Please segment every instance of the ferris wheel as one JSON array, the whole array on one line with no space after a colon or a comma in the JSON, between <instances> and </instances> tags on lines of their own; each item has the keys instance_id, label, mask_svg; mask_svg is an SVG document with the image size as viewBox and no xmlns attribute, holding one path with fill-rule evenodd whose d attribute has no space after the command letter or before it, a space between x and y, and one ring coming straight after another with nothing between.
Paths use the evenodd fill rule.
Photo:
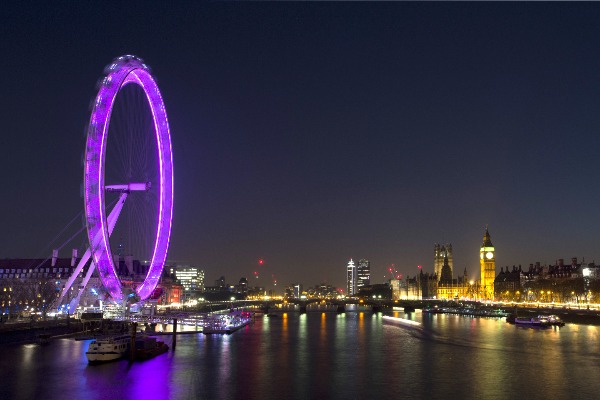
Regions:
<instances>
[{"instance_id":1,"label":"ferris wheel","mask_svg":"<svg viewBox=\"0 0 600 400\"><path fill-rule=\"evenodd\" d=\"M83 192L87 233L89 246L51 308L59 310L64 299L68 298L67 311L74 311L96 267L103 285L114 302L123 304L126 297L136 295L139 300L147 300L159 282L165 262L169 245L173 210L173 161L168 120L162 96L149 68L142 59L131 55L125 55L117 58L104 69L105 76L98 81L98 93L91 106L92 110L88 127L84 162L84 179ZM147 272L142 283L136 286L134 292L124 290L118 271L122 266L121 251L131 260L134 255L146 265ZM94 259L75 294L71 293L74 284L90 257ZM116 231L119 238L110 242Z\"/></svg>"},{"instance_id":2,"label":"ferris wheel","mask_svg":"<svg viewBox=\"0 0 600 400\"><path fill-rule=\"evenodd\" d=\"M114 301L121 302L125 296L117 271L113 250L109 240L127 198L132 197L131 201L137 201L136 193L146 194L155 199L148 218L142 212L141 219L151 221L152 227L146 227L147 232L134 231L134 235L153 235L149 253L144 261L148 263L148 271L143 283L134 290L142 301L147 299L156 287L160 279L166 258L170 237L173 208L173 163L169 127L164 103L158 87L148 67L140 58L127 55L116 59L105 68L106 75L99 83L99 90L94 102L87 133L84 169L84 195L85 215L90 252L103 284ZM106 177L108 169L107 147L109 132L113 135L115 104L128 87L136 87L145 101L151 116L150 124L141 133L142 139L150 139L155 146L136 146L133 139L128 141L129 161L123 164L123 181L107 184ZM133 170L140 166L139 160L148 160L152 160L156 181L144 180L149 177L142 164L142 175L134 176ZM119 195L114 208L108 213L107 199L110 193ZM131 117L131 113L125 113L126 118ZM156 158L148 157L155 154Z\"/></svg>"}]
</instances>

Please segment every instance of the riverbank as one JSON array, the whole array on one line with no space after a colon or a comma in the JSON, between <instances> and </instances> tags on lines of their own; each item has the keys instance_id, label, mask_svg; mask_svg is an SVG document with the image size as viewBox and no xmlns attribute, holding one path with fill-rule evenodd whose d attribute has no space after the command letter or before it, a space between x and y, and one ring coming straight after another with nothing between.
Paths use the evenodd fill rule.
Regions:
<instances>
[{"instance_id":1,"label":"riverbank","mask_svg":"<svg viewBox=\"0 0 600 400\"><path fill-rule=\"evenodd\" d=\"M570 323L600 326L600 312L596 310L559 308L548 308L526 307L520 307L514 308L505 308L505 310L519 317L531 318L540 315L557 315L566 323Z\"/></svg>"},{"instance_id":2,"label":"riverbank","mask_svg":"<svg viewBox=\"0 0 600 400\"><path fill-rule=\"evenodd\" d=\"M49 320L45 321L26 322L10 324L0 324L0 346L8 345L34 343L38 342L40 335L45 335L51 338L60 336L77 334L83 331L83 324L78 320Z\"/></svg>"}]
</instances>

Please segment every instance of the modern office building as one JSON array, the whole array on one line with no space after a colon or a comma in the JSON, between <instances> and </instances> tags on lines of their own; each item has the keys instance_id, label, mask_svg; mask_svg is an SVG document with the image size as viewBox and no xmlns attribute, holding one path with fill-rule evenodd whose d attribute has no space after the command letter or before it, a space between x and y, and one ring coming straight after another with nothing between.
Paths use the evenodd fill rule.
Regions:
<instances>
[{"instance_id":1,"label":"modern office building","mask_svg":"<svg viewBox=\"0 0 600 400\"><path fill-rule=\"evenodd\" d=\"M248 293L249 288L248 286L248 282L247 278L243 277L241 277L239 281L237 286L236 291L238 293L244 294L244 295Z\"/></svg>"},{"instance_id":2,"label":"modern office building","mask_svg":"<svg viewBox=\"0 0 600 400\"><path fill-rule=\"evenodd\" d=\"M175 275L175 279L179 281L182 286L183 286L185 291L202 291L204 287L204 271L192 266L187 266L175 265L170 268L171 273Z\"/></svg>"},{"instance_id":3,"label":"modern office building","mask_svg":"<svg viewBox=\"0 0 600 400\"><path fill-rule=\"evenodd\" d=\"M357 292L357 269L352 259L347 263L347 296L354 296Z\"/></svg>"},{"instance_id":4,"label":"modern office building","mask_svg":"<svg viewBox=\"0 0 600 400\"><path fill-rule=\"evenodd\" d=\"M370 285L370 264L369 260L361 259L357 265L357 278L356 287L357 293L362 288L366 287Z\"/></svg>"},{"instance_id":5,"label":"modern office building","mask_svg":"<svg viewBox=\"0 0 600 400\"><path fill-rule=\"evenodd\" d=\"M294 298L298 299L302 297L303 289L303 285L299 283L296 283L292 285L293 294L293 298Z\"/></svg>"},{"instance_id":6,"label":"modern office building","mask_svg":"<svg viewBox=\"0 0 600 400\"><path fill-rule=\"evenodd\" d=\"M178 283L183 286L183 300L186 300L192 296L196 292L202 292L204 289L204 271L189 265L176 265L171 267L170 268L170 272Z\"/></svg>"}]
</instances>

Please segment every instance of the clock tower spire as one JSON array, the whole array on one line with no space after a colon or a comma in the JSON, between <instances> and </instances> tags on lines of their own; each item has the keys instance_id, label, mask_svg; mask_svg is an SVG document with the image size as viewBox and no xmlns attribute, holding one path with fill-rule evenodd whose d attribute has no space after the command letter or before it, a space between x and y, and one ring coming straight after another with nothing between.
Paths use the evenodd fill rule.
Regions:
<instances>
[{"instance_id":1,"label":"clock tower spire","mask_svg":"<svg viewBox=\"0 0 600 400\"><path fill-rule=\"evenodd\" d=\"M494 300L494 291L495 269L495 249L491 241L491 238L486 224L486 228L482 245L480 249L480 263L481 277L480 286L484 300Z\"/></svg>"}]
</instances>

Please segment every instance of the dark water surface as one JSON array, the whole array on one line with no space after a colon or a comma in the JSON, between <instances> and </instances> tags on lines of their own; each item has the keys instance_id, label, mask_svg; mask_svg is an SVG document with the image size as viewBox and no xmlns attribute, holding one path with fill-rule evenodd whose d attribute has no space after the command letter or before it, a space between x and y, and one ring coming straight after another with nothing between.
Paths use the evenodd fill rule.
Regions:
<instances>
[{"instance_id":1,"label":"dark water surface","mask_svg":"<svg viewBox=\"0 0 600 400\"><path fill-rule=\"evenodd\" d=\"M85 354L89 341L55 340L47 346L25 345L0 347L0 399L295 399L579 399L600 397L600 327L570 324L564 327L541 330L516 327L498 319L474 318L451 315L410 314L412 318L423 323L422 329L410 329L382 322L382 314L361 313L333 314L293 314L276 318L260 318L253 324L231 335L179 335L176 350L144 362L120 361L98 366L88 366ZM166 343L170 344L171 337L164 337Z\"/></svg>"}]
</instances>

